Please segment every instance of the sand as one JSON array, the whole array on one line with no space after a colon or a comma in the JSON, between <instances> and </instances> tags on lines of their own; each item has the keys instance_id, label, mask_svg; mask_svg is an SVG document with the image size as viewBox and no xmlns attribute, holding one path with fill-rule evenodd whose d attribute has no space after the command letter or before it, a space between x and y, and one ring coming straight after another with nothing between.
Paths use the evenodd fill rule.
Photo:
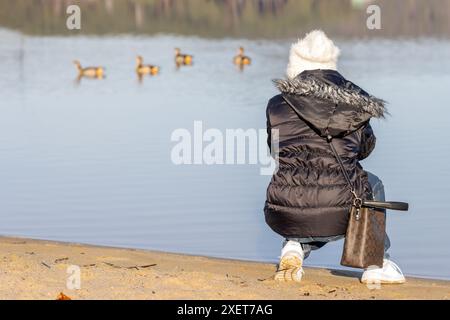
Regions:
<instances>
[{"instance_id":1,"label":"sand","mask_svg":"<svg viewBox=\"0 0 450 320\"><path fill-rule=\"evenodd\" d=\"M273 275L276 268L275 264L248 262L130 249L123 249L17 238L0 237L0 299L56 299L61 292L72 299L241 299L260 299L265 300L288 299L450 299L450 281L431 280L408 278L405 285L386 285L369 288L359 282L359 273L313 268L306 268L303 283L280 283L273 280ZM77 282L76 271L78 267L80 271L80 283ZM79 283L81 289L75 289Z\"/></svg>"}]
</instances>

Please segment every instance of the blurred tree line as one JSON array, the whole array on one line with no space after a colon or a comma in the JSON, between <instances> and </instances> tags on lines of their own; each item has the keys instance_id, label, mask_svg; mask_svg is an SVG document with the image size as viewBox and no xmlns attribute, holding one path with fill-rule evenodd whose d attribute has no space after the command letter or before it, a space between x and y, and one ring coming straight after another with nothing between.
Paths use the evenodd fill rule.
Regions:
<instances>
[{"instance_id":1,"label":"blurred tree line","mask_svg":"<svg viewBox=\"0 0 450 320\"><path fill-rule=\"evenodd\" d=\"M170 33L184 35L195 35L205 37L228 37L267 38L271 39L295 37L313 28L321 28L335 36L378 36L391 37L404 36L408 37L427 36L448 37L450 33L450 0L270 0L71 0L0 0L0 26L15 29L31 35L74 35L79 33L96 35L128 33L143 34ZM71 4L78 4L82 9L82 31L70 31L66 29L66 7ZM367 15L365 10L370 3L381 5L382 13L382 30L371 31L366 28Z\"/></svg>"}]
</instances>

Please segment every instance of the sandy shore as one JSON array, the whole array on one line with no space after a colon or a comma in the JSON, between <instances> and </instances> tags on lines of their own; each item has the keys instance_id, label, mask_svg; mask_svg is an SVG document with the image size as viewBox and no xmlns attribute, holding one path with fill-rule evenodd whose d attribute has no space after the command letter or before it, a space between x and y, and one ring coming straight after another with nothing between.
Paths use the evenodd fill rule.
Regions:
<instances>
[{"instance_id":1,"label":"sandy shore","mask_svg":"<svg viewBox=\"0 0 450 320\"><path fill-rule=\"evenodd\" d=\"M450 281L428 280L408 278L407 284L398 286L391 285L372 290L359 282L357 273L307 268L304 280L301 284L275 282L272 278L276 265L269 264L235 261L130 249L122 249L15 238L0 237L0 299L55 299L61 291L73 299L312 299L450 299ZM69 276L67 270L70 265L79 266L81 271L81 288L77 290L68 290L66 283Z\"/></svg>"}]
</instances>

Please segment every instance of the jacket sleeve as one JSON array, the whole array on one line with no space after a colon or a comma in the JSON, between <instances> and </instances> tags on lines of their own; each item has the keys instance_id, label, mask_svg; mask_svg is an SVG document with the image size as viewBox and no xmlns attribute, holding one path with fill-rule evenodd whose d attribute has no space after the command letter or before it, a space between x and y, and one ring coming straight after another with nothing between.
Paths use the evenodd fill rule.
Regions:
<instances>
[{"instance_id":1,"label":"jacket sleeve","mask_svg":"<svg viewBox=\"0 0 450 320\"><path fill-rule=\"evenodd\" d=\"M374 134L373 130L369 122L361 129L362 131L362 135L361 140L360 151L358 156L358 160L363 160L365 159L371 154L375 147L376 143L376 138Z\"/></svg>"}]
</instances>

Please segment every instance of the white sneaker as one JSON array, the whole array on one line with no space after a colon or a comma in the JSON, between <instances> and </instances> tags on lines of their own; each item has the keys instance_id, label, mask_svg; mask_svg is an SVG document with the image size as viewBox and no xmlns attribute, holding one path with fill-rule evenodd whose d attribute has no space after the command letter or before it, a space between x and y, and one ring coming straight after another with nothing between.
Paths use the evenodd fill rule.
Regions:
<instances>
[{"instance_id":1,"label":"white sneaker","mask_svg":"<svg viewBox=\"0 0 450 320\"><path fill-rule=\"evenodd\" d=\"M304 256L303 250L301 244L295 241L288 241L282 250L281 255L279 266L277 271L275 275L275 280L280 281L291 281L300 282L304 273L302 266L303 262Z\"/></svg>"},{"instance_id":2,"label":"white sneaker","mask_svg":"<svg viewBox=\"0 0 450 320\"><path fill-rule=\"evenodd\" d=\"M402 284L406 282L406 280L402 272L397 264L390 260L384 258L383 268L366 269L361 278L361 282L365 284Z\"/></svg>"}]
</instances>

